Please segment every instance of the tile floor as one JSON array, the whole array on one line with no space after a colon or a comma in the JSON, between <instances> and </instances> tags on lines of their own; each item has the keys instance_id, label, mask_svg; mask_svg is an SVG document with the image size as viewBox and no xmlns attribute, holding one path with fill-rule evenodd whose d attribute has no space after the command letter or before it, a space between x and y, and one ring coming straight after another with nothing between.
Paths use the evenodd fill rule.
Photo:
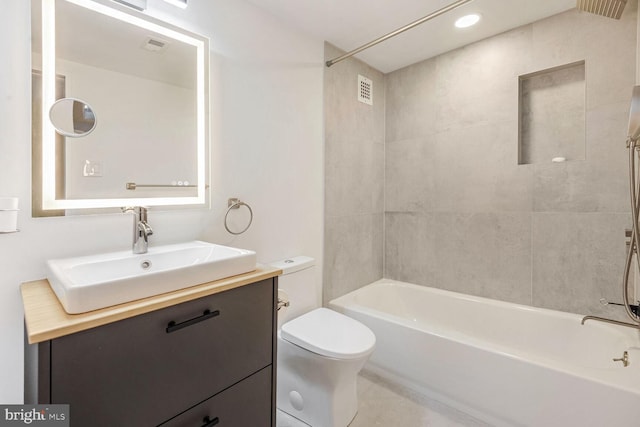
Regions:
<instances>
[{"instance_id":1,"label":"tile floor","mask_svg":"<svg viewBox=\"0 0 640 427\"><path fill-rule=\"evenodd\" d=\"M377 426L386 427L489 427L489 425L457 410L400 386L391 383L370 372L363 371L358 377L358 390L359 406L358 413L349 427L373 427ZM306 427L306 424L300 422L284 413L278 412L277 427Z\"/></svg>"}]
</instances>

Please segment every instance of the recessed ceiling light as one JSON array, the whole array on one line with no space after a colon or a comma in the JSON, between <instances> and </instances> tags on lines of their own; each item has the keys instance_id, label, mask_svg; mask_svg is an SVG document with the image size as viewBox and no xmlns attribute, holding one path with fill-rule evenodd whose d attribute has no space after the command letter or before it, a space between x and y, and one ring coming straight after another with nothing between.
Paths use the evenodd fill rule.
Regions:
<instances>
[{"instance_id":1,"label":"recessed ceiling light","mask_svg":"<svg viewBox=\"0 0 640 427\"><path fill-rule=\"evenodd\" d=\"M455 25L458 28L466 28L475 25L480 19L480 15L476 14L470 14L462 17L456 20Z\"/></svg>"}]
</instances>

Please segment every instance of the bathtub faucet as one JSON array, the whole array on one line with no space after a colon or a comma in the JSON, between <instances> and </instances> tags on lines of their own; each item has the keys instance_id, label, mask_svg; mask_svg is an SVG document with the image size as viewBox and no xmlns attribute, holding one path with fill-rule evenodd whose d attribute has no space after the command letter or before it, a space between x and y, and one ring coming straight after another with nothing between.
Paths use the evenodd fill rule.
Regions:
<instances>
[{"instance_id":1,"label":"bathtub faucet","mask_svg":"<svg viewBox=\"0 0 640 427\"><path fill-rule=\"evenodd\" d=\"M635 324L624 322L619 321L611 319L594 316L586 316L582 318L581 324L584 325L587 320L594 320L618 325L638 329L640 329L640 324Z\"/></svg>"}]
</instances>

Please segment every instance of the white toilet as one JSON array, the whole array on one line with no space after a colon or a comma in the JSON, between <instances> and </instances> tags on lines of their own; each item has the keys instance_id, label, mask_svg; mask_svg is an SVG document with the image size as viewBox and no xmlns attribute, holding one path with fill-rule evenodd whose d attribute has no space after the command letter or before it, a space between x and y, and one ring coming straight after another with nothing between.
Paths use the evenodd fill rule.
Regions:
<instances>
[{"instance_id":1,"label":"white toilet","mask_svg":"<svg viewBox=\"0 0 640 427\"><path fill-rule=\"evenodd\" d=\"M313 427L346 427L355 417L357 410L357 398L356 387L357 375L374 349L375 345L375 337L372 331L360 322L334 311L324 308L318 308L310 311L282 324L278 331L277 366L277 408ZM298 257L272 264L283 271L283 275L279 279L279 287L292 295L289 308L293 309L296 303L294 295L300 291L304 285L298 281L304 278L304 270L313 266L313 260L307 257ZM279 325L284 316L279 312ZM307 294L314 290L307 288Z\"/></svg>"}]
</instances>

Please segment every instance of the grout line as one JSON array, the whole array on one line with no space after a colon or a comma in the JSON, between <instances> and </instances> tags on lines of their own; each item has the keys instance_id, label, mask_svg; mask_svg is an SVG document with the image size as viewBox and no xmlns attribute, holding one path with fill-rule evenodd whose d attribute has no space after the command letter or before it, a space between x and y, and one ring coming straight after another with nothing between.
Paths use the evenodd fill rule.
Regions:
<instances>
[{"instance_id":1,"label":"grout line","mask_svg":"<svg viewBox=\"0 0 640 427\"><path fill-rule=\"evenodd\" d=\"M534 304L534 246L535 248L534 241L534 212L530 212L530 252L531 250L530 257L530 304L533 308Z\"/></svg>"}]
</instances>

